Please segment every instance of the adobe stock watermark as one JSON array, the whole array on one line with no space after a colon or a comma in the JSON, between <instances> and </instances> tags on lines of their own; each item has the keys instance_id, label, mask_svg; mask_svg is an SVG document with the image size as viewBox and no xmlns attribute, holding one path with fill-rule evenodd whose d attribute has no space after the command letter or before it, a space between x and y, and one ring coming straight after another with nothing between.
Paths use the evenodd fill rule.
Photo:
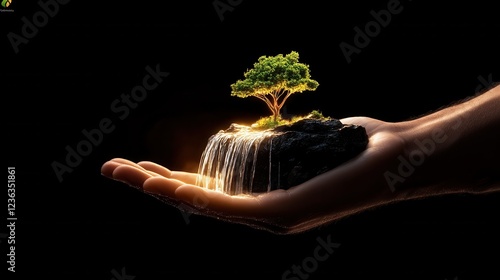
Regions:
<instances>
[{"instance_id":1,"label":"adobe stock watermark","mask_svg":"<svg viewBox=\"0 0 500 280\"><path fill-rule=\"evenodd\" d=\"M126 274L126 270L124 266L119 273L116 269L112 269L111 272L113 276L111 279L112 280L131 280L135 279L135 276Z\"/></svg>"},{"instance_id":2,"label":"adobe stock watermark","mask_svg":"<svg viewBox=\"0 0 500 280\"><path fill-rule=\"evenodd\" d=\"M81 131L83 138L73 146L68 145L65 147L66 155L63 163L56 161L51 162L51 166L59 182L63 182L63 177L66 173L70 173L82 163L84 157L88 156L92 153L93 149L101 144L105 135L114 131L116 127L112 118L105 117L100 120L96 128L88 129L84 129ZM158 63L155 67L145 66L146 74L142 79L142 83L132 88L129 94L122 93L119 98L115 99L110 105L110 109L112 113L116 114L117 119L121 121L125 120L130 114L131 110L137 108L140 102L143 102L147 97L149 93L157 88L169 74L168 72L162 72Z\"/></svg>"},{"instance_id":3,"label":"adobe stock watermark","mask_svg":"<svg viewBox=\"0 0 500 280\"><path fill-rule=\"evenodd\" d=\"M194 208L185 204L182 204L178 207L180 211L186 225L189 225L191 221L190 220L191 215L194 215L192 214L198 211ZM199 208L204 208L209 205L209 201L207 197L196 195L193 199L192 204L198 207Z\"/></svg>"},{"instance_id":4,"label":"adobe stock watermark","mask_svg":"<svg viewBox=\"0 0 500 280\"><path fill-rule=\"evenodd\" d=\"M422 140L417 139L413 142L417 148L410 152L407 159L400 154L397 159L399 163L396 172L387 171L383 174L385 179L392 192L396 190L395 186L402 183L413 174L416 168L424 164L425 160L434 153L438 145L443 143L448 139L448 135L440 127L433 130L428 138ZM494 84L491 73L485 78L479 75L477 78L480 84L475 89L476 94L481 91L486 90L493 86ZM451 127L452 130L456 130L462 125L462 120L460 117Z\"/></svg>"},{"instance_id":5,"label":"adobe stock watermark","mask_svg":"<svg viewBox=\"0 0 500 280\"><path fill-rule=\"evenodd\" d=\"M40 8L41 9L34 13L30 19L24 16L20 19L23 23L21 30L21 35L13 32L8 32L7 37L13 49L15 54L19 53L19 49L20 45L24 44L28 44L30 39L32 39L38 34L40 29L46 26L51 18L53 18L58 14L60 9L60 5L64 5L68 4L71 0L41 0L37 2Z\"/></svg>"},{"instance_id":6,"label":"adobe stock watermark","mask_svg":"<svg viewBox=\"0 0 500 280\"><path fill-rule=\"evenodd\" d=\"M399 183L402 183L415 172L416 168L422 165L428 157L434 153L438 145L444 143L448 139L448 135L441 128L435 128L431 133L430 137L421 140L415 138L414 143L417 148L413 150L409 153L408 158L404 158L402 154L397 157L399 163L396 172L388 171L384 172L384 177L388 185L392 192L396 190L395 186ZM451 128L454 130L458 129L462 123L460 118Z\"/></svg>"},{"instance_id":7,"label":"adobe stock watermark","mask_svg":"<svg viewBox=\"0 0 500 280\"><path fill-rule=\"evenodd\" d=\"M244 1L242 0L216 0L212 2L212 4L221 22L223 22L225 18L224 19L224 14L227 12L234 12L232 11Z\"/></svg>"},{"instance_id":8,"label":"adobe stock watermark","mask_svg":"<svg viewBox=\"0 0 500 280\"><path fill-rule=\"evenodd\" d=\"M486 90L492 87L495 83L495 81L493 81L492 73L490 73L486 78L480 75L477 78L479 82L475 89L475 92L478 93L484 90Z\"/></svg>"},{"instance_id":9,"label":"adobe stock watermark","mask_svg":"<svg viewBox=\"0 0 500 280\"><path fill-rule=\"evenodd\" d=\"M342 41L339 46L348 64L352 63L352 57L354 54L358 54L370 44L372 39L373 39L379 35L383 28L386 28L391 22L393 16L401 13L404 8L399 0L389 0L386 9L382 9L377 12L371 9L370 14L373 19L365 24L363 28L356 26L354 28L354 35L352 44Z\"/></svg>"},{"instance_id":10,"label":"adobe stock watermark","mask_svg":"<svg viewBox=\"0 0 500 280\"><path fill-rule=\"evenodd\" d=\"M318 245L314 249L312 255L304 258L298 265L294 264L287 270L282 274L282 280L304 280L309 278L311 274L315 272L318 268L320 263L326 261L334 252L341 244L332 242L331 239L331 235L326 236L326 240L320 237L316 238Z\"/></svg>"}]
</instances>

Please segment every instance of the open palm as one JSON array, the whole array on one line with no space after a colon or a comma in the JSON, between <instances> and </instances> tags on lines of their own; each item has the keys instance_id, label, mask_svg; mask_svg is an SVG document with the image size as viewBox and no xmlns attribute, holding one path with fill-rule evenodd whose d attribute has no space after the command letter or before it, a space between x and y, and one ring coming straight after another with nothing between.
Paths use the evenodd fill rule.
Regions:
<instances>
[{"instance_id":1,"label":"open palm","mask_svg":"<svg viewBox=\"0 0 500 280\"><path fill-rule=\"evenodd\" d=\"M105 176L126 183L175 206L187 205L195 213L270 231L276 233L285 234L301 232L369 208L386 204L396 199L382 175L393 165L395 160L404 148L405 142L399 131L399 125L365 117L354 117L340 120L345 124L350 123L364 126L370 139L367 148L355 158L329 171L287 190L275 190L267 193L248 195L230 195L200 187L195 185L198 174L171 170L155 163L146 161L135 163L125 159L115 158L103 164L101 172Z\"/></svg>"}]
</instances>

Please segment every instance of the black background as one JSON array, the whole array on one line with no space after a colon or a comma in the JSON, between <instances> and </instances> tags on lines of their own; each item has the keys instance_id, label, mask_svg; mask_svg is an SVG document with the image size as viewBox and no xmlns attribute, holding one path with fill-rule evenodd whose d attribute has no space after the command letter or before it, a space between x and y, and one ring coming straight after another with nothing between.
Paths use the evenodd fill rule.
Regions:
<instances>
[{"instance_id":1,"label":"black background","mask_svg":"<svg viewBox=\"0 0 500 280\"><path fill-rule=\"evenodd\" d=\"M498 11L487 1L458 2L401 1L402 10L348 64L339 47L340 42L353 43L355 25L362 28L372 19L369 11L386 9L388 1L244 1L225 14L222 22L211 1L73 1L61 6L59 12L15 53L7 37L8 32L21 33L23 16L31 20L40 7L35 1L14 0L11 6L14 12L1 12L1 93L5 119L4 129L6 165L16 167L16 268L18 276L27 274L43 279L114 279L113 271L124 271L137 279L281 279L284 272L313 254L318 237L342 244L308 279L493 279L499 276L499 194L481 196L455 195L401 203L364 212L298 235L282 236L201 216L190 215L187 222L181 211L100 175L100 165L111 158L122 157L135 161L151 160L173 169L194 171L208 137L233 122L248 123L269 114L262 101L230 97L230 86L261 56L298 51L302 62L310 66L312 78L321 84L316 91L296 94L287 101L287 113L300 114L316 109L335 118L363 115L389 121L399 121L418 116L472 95L483 85L478 77L499 77ZM95 129L103 118L111 118L115 127L88 156L59 182L51 166L54 160L64 164L67 146L74 147L85 138L80 131ZM171 74L121 121L110 109L111 102L141 83L148 66L155 67ZM2 239L2 261L7 253L6 239Z\"/></svg>"}]
</instances>

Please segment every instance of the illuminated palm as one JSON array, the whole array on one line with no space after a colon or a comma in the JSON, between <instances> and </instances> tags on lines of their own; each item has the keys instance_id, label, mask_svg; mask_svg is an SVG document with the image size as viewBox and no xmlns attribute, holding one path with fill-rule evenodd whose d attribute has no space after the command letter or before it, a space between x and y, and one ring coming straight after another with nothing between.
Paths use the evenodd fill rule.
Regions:
<instances>
[{"instance_id":1,"label":"illuminated palm","mask_svg":"<svg viewBox=\"0 0 500 280\"><path fill-rule=\"evenodd\" d=\"M102 168L103 175L136 187L173 205L186 204L195 209L196 213L215 217L229 221L246 224L250 226L278 233L291 233L303 231L311 228L374 206L385 204L394 200L394 195L381 175L402 151L404 140L394 133L397 129L397 125L362 117L340 120L344 123L351 123L364 126L369 136L369 144L366 150L352 160L332 170L288 190L278 190L256 195L243 195L233 196L195 186L198 174L170 170L153 162L144 162L134 163L124 159L114 159L104 164Z\"/></svg>"},{"instance_id":2,"label":"illuminated palm","mask_svg":"<svg viewBox=\"0 0 500 280\"><path fill-rule=\"evenodd\" d=\"M499 169L500 134L494 133L500 125L500 85L474 98L413 120L396 123L391 123L364 117L342 119L341 123L363 125L369 137L368 146L361 154L337 167L288 190L277 190L257 195L243 195L233 196L196 186L197 174L169 170L152 162L135 163L122 159L111 160L102 166L102 174L136 187L173 205L188 204L196 213L279 233L297 233L364 210L397 201L454 193L483 194L500 191ZM408 174L401 167L402 161L420 154L417 166L412 167L413 171ZM402 177L396 190L385 174L397 170L395 176ZM426 152L422 152L422 143L427 143Z\"/></svg>"}]
</instances>

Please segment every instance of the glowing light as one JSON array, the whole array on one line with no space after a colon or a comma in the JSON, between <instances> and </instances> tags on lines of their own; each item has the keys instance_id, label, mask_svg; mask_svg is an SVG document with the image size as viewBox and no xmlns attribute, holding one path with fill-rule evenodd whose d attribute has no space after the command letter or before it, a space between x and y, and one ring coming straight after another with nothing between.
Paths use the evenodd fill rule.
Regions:
<instances>
[{"instance_id":1,"label":"glowing light","mask_svg":"<svg viewBox=\"0 0 500 280\"><path fill-rule=\"evenodd\" d=\"M233 124L234 131L221 131L211 137L201 157L198 172L197 185L218 191L230 194L243 194L252 192L252 186L255 173L257 166L257 160L261 146L266 139L277 133L268 130L260 131L254 131L251 127ZM267 146L269 161L269 165L271 165L271 160L272 142L268 140ZM269 179L271 176L271 166L269 166ZM270 190L270 185L266 188Z\"/></svg>"}]
</instances>

